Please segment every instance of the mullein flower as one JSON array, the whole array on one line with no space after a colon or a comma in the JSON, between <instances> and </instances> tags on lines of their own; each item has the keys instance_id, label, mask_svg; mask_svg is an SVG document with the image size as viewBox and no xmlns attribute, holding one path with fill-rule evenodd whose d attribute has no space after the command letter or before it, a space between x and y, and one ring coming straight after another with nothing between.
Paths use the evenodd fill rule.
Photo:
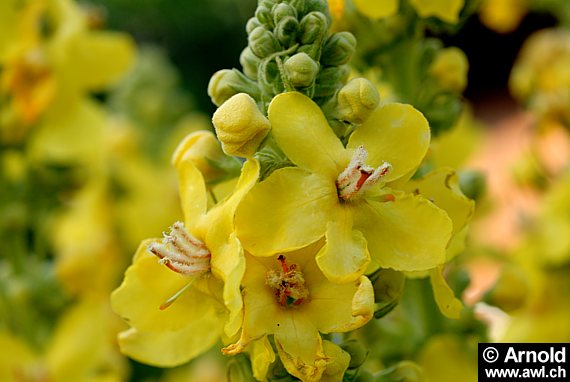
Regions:
<instances>
[{"instance_id":1,"label":"mullein flower","mask_svg":"<svg viewBox=\"0 0 570 382\"><path fill-rule=\"evenodd\" d=\"M500 33L508 33L514 31L519 25L523 18L527 13L529 9L529 0L484 0L481 4L479 14L481 22L489 28Z\"/></svg>"},{"instance_id":2,"label":"mullein flower","mask_svg":"<svg viewBox=\"0 0 570 382\"><path fill-rule=\"evenodd\" d=\"M420 17L435 17L452 24L459 22L459 15L464 5L464 0L410 0L410 2ZM383 1L367 0L354 0L355 5L358 10L365 15L373 19L379 19L395 15L398 11L399 5L399 0L387 0Z\"/></svg>"},{"instance_id":3,"label":"mullein flower","mask_svg":"<svg viewBox=\"0 0 570 382\"><path fill-rule=\"evenodd\" d=\"M246 269L243 280L244 316L242 331L239 341L223 349L224 354L238 354L253 342L273 334L280 358L288 372L304 381L319 381L330 363L337 362L338 356L332 357L330 353L339 353L339 349L330 349L326 352L320 333L347 332L362 326L372 318L374 307L373 287L369 280L363 276L354 281L344 284L334 284L327 279L315 262L315 255L323 244L319 242L294 252L284 253L263 258L246 255ZM330 369L331 374L338 374L334 380L341 381L343 373L335 373ZM339 367L347 368L348 364Z\"/></svg>"},{"instance_id":4,"label":"mullein flower","mask_svg":"<svg viewBox=\"0 0 570 382\"><path fill-rule=\"evenodd\" d=\"M370 262L370 255L380 267L411 271L431 269L445 262L445 253L452 231L452 222L445 212L423 196L401 191L396 184L405 182L415 171L427 151L430 136L428 124L421 114L409 105L389 104L375 110L368 120L351 135L346 149L330 128L320 108L308 98L292 91L275 97L269 108L269 118L275 140L291 161L298 166L279 169L254 187L242 201L236 213L236 231L245 248L255 256L273 256L278 253L295 250L326 237L326 243L316 256L317 263L327 277L336 282L350 282L358 279Z\"/></svg>"},{"instance_id":5,"label":"mullein flower","mask_svg":"<svg viewBox=\"0 0 570 382\"><path fill-rule=\"evenodd\" d=\"M254 160L246 162L234 193L207 212L208 197L203 176L193 164L183 154L176 156L174 162L179 174L181 200L185 218L184 222L176 222L162 240L155 239L144 241L139 248L121 286L112 293L112 302L114 310L129 322L132 328L120 334L119 343L123 352L133 358L153 365L170 366L182 364L209 349L220 337L230 338L238 332L241 324L242 301L239 288L245 265L241 246L233 231L233 216L236 205L257 179L259 171L258 163Z\"/></svg>"}]
</instances>

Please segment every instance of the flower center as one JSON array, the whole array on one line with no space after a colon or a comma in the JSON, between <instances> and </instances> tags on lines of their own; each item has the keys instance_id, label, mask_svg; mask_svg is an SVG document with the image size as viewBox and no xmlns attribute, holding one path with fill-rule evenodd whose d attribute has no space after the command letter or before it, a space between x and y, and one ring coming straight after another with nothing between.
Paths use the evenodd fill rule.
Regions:
<instances>
[{"instance_id":1,"label":"flower center","mask_svg":"<svg viewBox=\"0 0 570 382\"><path fill-rule=\"evenodd\" d=\"M284 307L298 306L308 299L309 293L308 289L305 285L304 275L303 274L300 267L296 264L287 264L286 259L284 255L281 255L277 258L281 265L281 269L277 270L270 269L266 275L266 284L274 289L277 302Z\"/></svg>"},{"instance_id":2,"label":"flower center","mask_svg":"<svg viewBox=\"0 0 570 382\"><path fill-rule=\"evenodd\" d=\"M148 248L150 252L160 258L160 262L175 272L191 276L198 276L210 271L211 265L210 266L211 255L205 244L191 235L184 226L183 222L175 222L170 228L170 232L164 235L162 243L152 242Z\"/></svg>"},{"instance_id":3,"label":"flower center","mask_svg":"<svg viewBox=\"0 0 570 382\"><path fill-rule=\"evenodd\" d=\"M392 165L385 161L376 169L365 164L368 154L363 145L357 147L347 167L338 177L336 181L337 192L340 199L346 201L352 199L359 194L360 191L369 187L376 183L390 171Z\"/></svg>"}]
</instances>

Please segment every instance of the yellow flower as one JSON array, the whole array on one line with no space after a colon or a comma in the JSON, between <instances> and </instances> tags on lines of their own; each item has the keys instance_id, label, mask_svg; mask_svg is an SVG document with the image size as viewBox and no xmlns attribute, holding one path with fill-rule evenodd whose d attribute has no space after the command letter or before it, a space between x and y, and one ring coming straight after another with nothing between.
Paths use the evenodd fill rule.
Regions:
<instances>
[{"instance_id":1,"label":"yellow flower","mask_svg":"<svg viewBox=\"0 0 570 382\"><path fill-rule=\"evenodd\" d=\"M245 248L255 256L272 256L277 253L299 249L326 236L326 243L317 255L317 263L327 277L336 282L356 281L368 265L371 256L381 267L407 271L428 270L445 261L445 249L452 231L452 223L447 214L423 196L397 190L397 183L404 183L415 171L427 151L430 133L426 119L410 105L388 104L375 110L367 121L352 134L346 148L334 134L319 107L307 97L294 92L277 95L269 106L269 115L275 140L292 162L299 166L279 169L253 188L242 201L236 213L236 231Z\"/></svg>"},{"instance_id":2,"label":"yellow flower","mask_svg":"<svg viewBox=\"0 0 570 382\"><path fill-rule=\"evenodd\" d=\"M511 32L517 28L521 21L528 11L528 0L484 0L480 7L480 18L483 24L499 33L507 33Z\"/></svg>"},{"instance_id":3,"label":"yellow flower","mask_svg":"<svg viewBox=\"0 0 570 382\"><path fill-rule=\"evenodd\" d=\"M468 61L466 55L458 48L454 47L450 47L440 50L437 54L429 69L431 75L435 77L443 88L460 93L464 90L467 84Z\"/></svg>"},{"instance_id":4,"label":"yellow flower","mask_svg":"<svg viewBox=\"0 0 570 382\"><path fill-rule=\"evenodd\" d=\"M319 269L315 261L315 254L323 243L318 243L294 252L263 258L246 255L246 271L242 282L244 299L244 320L241 336L238 342L223 349L223 353L232 355L242 352L252 342L273 334L280 358L289 373L304 381L319 381L328 364L335 361L335 357L327 357L321 337L319 333L347 332L362 326L372 318L374 310L373 286L364 275L354 282L343 284L330 283ZM329 374L339 374L331 368Z\"/></svg>"},{"instance_id":5,"label":"yellow flower","mask_svg":"<svg viewBox=\"0 0 570 382\"><path fill-rule=\"evenodd\" d=\"M459 20L459 14L462 9L464 4L464 0L409 0L420 17L437 17L444 21L451 23L457 23ZM374 19L379 19L395 15L397 13L399 5L399 0L354 0L354 4L359 11L368 17Z\"/></svg>"},{"instance_id":6,"label":"yellow flower","mask_svg":"<svg viewBox=\"0 0 570 382\"><path fill-rule=\"evenodd\" d=\"M184 363L207 350L223 335L231 337L237 333L241 325L242 313L242 301L239 288L245 265L242 249L233 231L233 217L236 205L257 179L260 165L254 160L246 162L234 193L220 204L207 211L207 194L204 180L198 169L189 161L174 161L179 174L181 200L185 221L174 223L169 234L161 241L156 239L144 241L139 248L121 286L112 293L112 302L114 310L129 322L132 328L120 334L119 341L122 352L137 360L153 365L172 366Z\"/></svg>"},{"instance_id":7,"label":"yellow flower","mask_svg":"<svg viewBox=\"0 0 570 382\"><path fill-rule=\"evenodd\" d=\"M66 381L89 382L120 381L126 378L126 366L125 361L115 349L115 344L111 339L115 328L114 317L109 311L107 304L99 299L84 299L71 307L59 318L53 333L43 351L34 350L23 340L9 333L0 331L0 380L7 382L34 381Z\"/></svg>"}]
</instances>

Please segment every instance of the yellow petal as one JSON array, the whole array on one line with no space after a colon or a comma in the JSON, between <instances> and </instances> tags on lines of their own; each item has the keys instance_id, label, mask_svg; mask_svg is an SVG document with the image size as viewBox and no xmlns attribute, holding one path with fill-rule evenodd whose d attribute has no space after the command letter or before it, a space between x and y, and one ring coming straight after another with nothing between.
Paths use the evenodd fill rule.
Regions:
<instances>
[{"instance_id":1,"label":"yellow petal","mask_svg":"<svg viewBox=\"0 0 570 382\"><path fill-rule=\"evenodd\" d=\"M350 363L351 356L337 345L330 341L323 341L323 346L327 359L327 366L321 378L320 382L341 382Z\"/></svg>"},{"instance_id":2,"label":"yellow petal","mask_svg":"<svg viewBox=\"0 0 570 382\"><path fill-rule=\"evenodd\" d=\"M271 345L271 344L266 336L261 339L253 342L249 350L250 358L254 377L260 381L265 380L269 367L275 360L275 354Z\"/></svg>"},{"instance_id":3,"label":"yellow petal","mask_svg":"<svg viewBox=\"0 0 570 382\"><path fill-rule=\"evenodd\" d=\"M297 249L316 241L324 235L327 221L330 220L331 212L339 205L335 183L317 174L312 174L299 168L283 168L274 172L267 179L253 187L249 193L244 197L236 212L236 230L239 238L245 248L256 256L270 256L278 252L283 252Z\"/></svg>"},{"instance_id":4,"label":"yellow petal","mask_svg":"<svg viewBox=\"0 0 570 382\"><path fill-rule=\"evenodd\" d=\"M223 291L224 304L229 309L229 316L225 326L225 334L229 337L233 337L241 327L242 315L242 299L240 285L245 269L245 260L242 247L234 231L234 216L237 205L258 179L260 166L256 159L250 159L244 164L239 181L232 195L223 203L209 212L207 220L210 225L205 241L212 255L211 264L213 274L224 282Z\"/></svg>"},{"instance_id":5,"label":"yellow petal","mask_svg":"<svg viewBox=\"0 0 570 382\"><path fill-rule=\"evenodd\" d=\"M181 330L195 320L200 320L201 316L207 312L212 304L212 299L207 295L198 291L197 288L191 287L187 290L170 306L164 310L160 310L159 307L189 283L190 279L171 270L158 262L158 258L147 251L147 247L153 240L146 240L141 243L133 260L133 264L127 269L123 283L111 294L112 309L132 326L144 331L156 331L154 332Z\"/></svg>"},{"instance_id":6,"label":"yellow petal","mask_svg":"<svg viewBox=\"0 0 570 382\"><path fill-rule=\"evenodd\" d=\"M133 41L127 34L103 31L88 31L90 32L79 33L71 38L67 47L66 58L58 69L65 80L71 82L76 88L92 90L102 90L116 82L124 75L131 66L134 60L135 48Z\"/></svg>"},{"instance_id":7,"label":"yellow petal","mask_svg":"<svg viewBox=\"0 0 570 382\"><path fill-rule=\"evenodd\" d=\"M399 1L400 0L353 0L354 4L359 12L372 19L379 19L394 15L398 11Z\"/></svg>"},{"instance_id":8,"label":"yellow petal","mask_svg":"<svg viewBox=\"0 0 570 382\"><path fill-rule=\"evenodd\" d=\"M218 322L216 312L212 308L202 314L197 320L193 320L180 330L153 332L137 331L134 327L119 334L119 345L123 353L140 362L154 366L163 367L171 367L183 364L203 353L212 347L219 339L221 327Z\"/></svg>"},{"instance_id":9,"label":"yellow petal","mask_svg":"<svg viewBox=\"0 0 570 382\"><path fill-rule=\"evenodd\" d=\"M327 360L323 347L322 340L317 330L312 322L304 315L300 312L291 310L290 314L279 321L280 325L277 329L274 337L280 359L287 370L290 374L306 382L320 381L322 375L326 367Z\"/></svg>"},{"instance_id":10,"label":"yellow petal","mask_svg":"<svg viewBox=\"0 0 570 382\"><path fill-rule=\"evenodd\" d=\"M374 293L372 285L368 278L362 276L356 281L346 284L333 284L325 279L312 274L310 280L307 281L310 292L311 299L304 309L306 313L316 325L320 332L326 333L337 332L345 332L357 329L367 323L372 317L374 313Z\"/></svg>"},{"instance_id":11,"label":"yellow petal","mask_svg":"<svg viewBox=\"0 0 570 382\"><path fill-rule=\"evenodd\" d=\"M375 110L366 122L355 131L351 136L347 147L354 149L363 144L368 153L367 165L378 167L384 162L390 163L392 167L389 173L382 179L387 182L400 178L418 167L426 154L430 141L430 132L428 122L422 114L410 105L400 104L386 104Z\"/></svg>"},{"instance_id":12,"label":"yellow petal","mask_svg":"<svg viewBox=\"0 0 570 382\"><path fill-rule=\"evenodd\" d=\"M442 314L451 319L457 319L460 317L463 306L462 302L455 297L454 293L449 286L442 273L443 267L440 266L430 271L430 276L433 293L437 304Z\"/></svg>"},{"instance_id":13,"label":"yellow petal","mask_svg":"<svg viewBox=\"0 0 570 382\"><path fill-rule=\"evenodd\" d=\"M37 357L27 344L23 341L9 333L4 331L0 331L0 380L8 382L19 382L16 378L17 371L23 371L34 366L37 361Z\"/></svg>"},{"instance_id":14,"label":"yellow petal","mask_svg":"<svg viewBox=\"0 0 570 382\"><path fill-rule=\"evenodd\" d=\"M452 222L445 212L423 197L384 188L382 192L388 192L395 197L393 201L384 201L367 197L366 202L355 206L355 228L361 231L365 236L371 256L381 267L404 271L418 271L430 269L445 262L445 250L450 238L452 230Z\"/></svg>"},{"instance_id":15,"label":"yellow petal","mask_svg":"<svg viewBox=\"0 0 570 382\"><path fill-rule=\"evenodd\" d=\"M329 280L338 283L342 283L351 282L359 279L366 269L370 261L370 256L367 247L366 240L360 231L353 229L352 212L349 206L338 206L335 210L334 218L329 221L327 225L326 238L326 243L316 256L317 263L322 271Z\"/></svg>"},{"instance_id":16,"label":"yellow petal","mask_svg":"<svg viewBox=\"0 0 570 382\"><path fill-rule=\"evenodd\" d=\"M183 161L177 165L179 184L180 199L186 227L192 232L206 213L208 197L205 183L202 175L196 166L188 161Z\"/></svg>"},{"instance_id":17,"label":"yellow petal","mask_svg":"<svg viewBox=\"0 0 570 382\"><path fill-rule=\"evenodd\" d=\"M290 92L277 95L270 104L268 112L274 138L284 152L292 162L301 167L316 173L321 173L335 179L347 164L350 159L339 139L335 135L319 106L309 98L299 93Z\"/></svg>"},{"instance_id":18,"label":"yellow petal","mask_svg":"<svg viewBox=\"0 0 570 382\"><path fill-rule=\"evenodd\" d=\"M464 0L410 0L411 3L420 17L428 17L432 16L437 17L444 21L451 23L457 23L459 20L459 16L464 4Z\"/></svg>"},{"instance_id":19,"label":"yellow petal","mask_svg":"<svg viewBox=\"0 0 570 382\"><path fill-rule=\"evenodd\" d=\"M202 174L206 182L211 181L222 176L224 172L210 165L211 161L223 160L224 155L221 149L220 144L213 133L205 130L202 130L191 133L184 138L177 147L172 157L172 163L177 168L183 161L191 161Z\"/></svg>"}]
</instances>

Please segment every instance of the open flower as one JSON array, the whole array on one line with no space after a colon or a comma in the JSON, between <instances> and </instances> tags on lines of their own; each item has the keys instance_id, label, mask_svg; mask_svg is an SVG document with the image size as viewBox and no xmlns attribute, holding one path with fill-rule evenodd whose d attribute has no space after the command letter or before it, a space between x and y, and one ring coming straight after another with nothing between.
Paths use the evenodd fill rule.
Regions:
<instances>
[{"instance_id":1,"label":"open flower","mask_svg":"<svg viewBox=\"0 0 570 382\"><path fill-rule=\"evenodd\" d=\"M181 198L185 221L173 223L170 232L161 240L149 240L142 243L138 250L121 286L113 292L112 301L114 310L129 322L132 328L120 334L119 343L123 352L137 360L154 365L171 366L183 363L207 350L223 335L230 337L236 335L241 325L242 313L242 301L239 286L245 267L242 247L233 232L233 217L236 205L257 179L260 165L254 160L246 162L234 193L207 212L207 193L204 179L196 167L189 161L174 162L179 172Z\"/></svg>"},{"instance_id":2,"label":"open flower","mask_svg":"<svg viewBox=\"0 0 570 382\"><path fill-rule=\"evenodd\" d=\"M427 270L445 262L445 251L452 229L452 222L445 212L421 195L404 192L395 188L398 182L404 182L416 170L427 150L429 143L429 127L424 117L410 105L388 104L376 110L365 123L352 134L346 149L330 128L320 108L308 98L298 93L291 92L278 95L269 106L269 116L276 141L292 162L299 166L279 169L257 185L245 196L236 212L236 231L244 247L255 256L268 256L301 248L326 236L326 243L316 256L317 264L328 278L336 282L356 281L369 264L370 256L382 267L408 271Z\"/></svg>"},{"instance_id":3,"label":"open flower","mask_svg":"<svg viewBox=\"0 0 570 382\"><path fill-rule=\"evenodd\" d=\"M334 358L328 357L319 333L346 332L359 328L372 318L374 307L373 289L369 280L364 276L348 284L335 284L330 282L319 269L315 261L315 254L323 243L317 243L297 251L263 258L246 255L246 271L243 279L244 311L244 320L241 336L238 342L223 349L223 353L232 355L242 352L252 342L273 334L279 355L288 372L304 381L319 381L328 364L335 362Z\"/></svg>"},{"instance_id":4,"label":"open flower","mask_svg":"<svg viewBox=\"0 0 570 382\"><path fill-rule=\"evenodd\" d=\"M410 0L410 2L420 17L436 17L449 23L457 23L460 12L464 5L464 0ZM385 0L381 1L373 0L354 0L355 5L358 10L365 15L373 19L379 19L394 15L398 12L399 4L399 0Z\"/></svg>"}]
</instances>

